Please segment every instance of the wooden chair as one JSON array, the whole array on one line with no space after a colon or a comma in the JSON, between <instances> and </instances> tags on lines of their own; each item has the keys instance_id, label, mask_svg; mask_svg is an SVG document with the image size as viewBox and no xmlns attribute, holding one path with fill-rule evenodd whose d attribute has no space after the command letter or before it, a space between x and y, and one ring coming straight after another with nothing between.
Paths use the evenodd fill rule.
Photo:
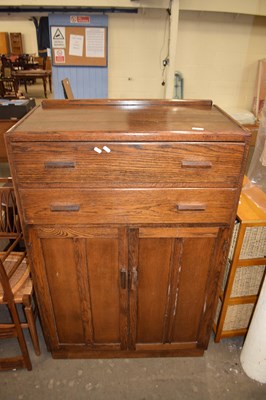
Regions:
<instances>
[{"instance_id":1,"label":"wooden chair","mask_svg":"<svg viewBox=\"0 0 266 400\"><path fill-rule=\"evenodd\" d=\"M1 76L5 78L10 78L12 77L13 65L10 59L8 58L4 55L2 55L1 58Z\"/></svg>"},{"instance_id":2,"label":"wooden chair","mask_svg":"<svg viewBox=\"0 0 266 400\"><path fill-rule=\"evenodd\" d=\"M22 97L22 93L19 90L19 81L15 78L7 78L3 77L1 78L0 79L0 94L1 98L6 98L15 99L20 98Z\"/></svg>"},{"instance_id":3,"label":"wooden chair","mask_svg":"<svg viewBox=\"0 0 266 400\"><path fill-rule=\"evenodd\" d=\"M62 84L64 92L65 99L68 99L73 100L74 98L74 97L70 83L68 78L66 78L62 80Z\"/></svg>"},{"instance_id":4,"label":"wooden chair","mask_svg":"<svg viewBox=\"0 0 266 400\"><path fill-rule=\"evenodd\" d=\"M14 357L8 357L0 358L0 370L8 370L16 368L23 368L32 369L31 363L23 332L23 328L28 328L30 332L36 356L40 354L40 350L35 320L36 320L37 308L33 306L33 286L27 261L27 257L25 249L21 248L23 241L23 237L18 216L15 197L13 187L9 185L7 186L0 186L0 197L1 203L0 208L1 212L0 219L0 241L1 245L0 260L0 307L7 307L11 317L11 321L0 321L0 339L17 338L22 354ZM23 322L20 315L22 310L18 310L17 305L21 305L25 315L25 319ZM0 183L6 182L4 178L0 178Z\"/></svg>"}]
</instances>

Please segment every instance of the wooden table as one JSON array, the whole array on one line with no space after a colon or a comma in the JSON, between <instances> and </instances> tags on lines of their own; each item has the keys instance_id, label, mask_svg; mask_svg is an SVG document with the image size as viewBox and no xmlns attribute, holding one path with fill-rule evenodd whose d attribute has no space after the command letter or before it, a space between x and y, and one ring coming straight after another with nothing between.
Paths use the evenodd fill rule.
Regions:
<instances>
[{"instance_id":1,"label":"wooden table","mask_svg":"<svg viewBox=\"0 0 266 400\"><path fill-rule=\"evenodd\" d=\"M52 88L51 81L52 71L50 70L34 69L30 69L32 70L19 70L13 73L15 77L24 81L25 90L27 93L27 79L34 79L41 78L43 82L44 94L47 99L47 89L46 85L47 79L48 78L50 92L52 92Z\"/></svg>"}]
</instances>

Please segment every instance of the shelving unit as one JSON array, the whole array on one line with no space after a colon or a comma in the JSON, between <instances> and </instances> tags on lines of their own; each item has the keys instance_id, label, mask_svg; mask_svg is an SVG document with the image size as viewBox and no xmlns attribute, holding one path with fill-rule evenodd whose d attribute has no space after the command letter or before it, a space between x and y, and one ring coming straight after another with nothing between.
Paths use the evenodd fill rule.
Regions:
<instances>
[{"instance_id":1,"label":"shelving unit","mask_svg":"<svg viewBox=\"0 0 266 400\"><path fill-rule=\"evenodd\" d=\"M254 309L258 296L265 272L266 264L266 213L260 208L246 195L242 194L240 200L234 229L225 273L220 295L214 324L215 342L218 342L225 337L245 335L247 331Z\"/></svg>"}]
</instances>

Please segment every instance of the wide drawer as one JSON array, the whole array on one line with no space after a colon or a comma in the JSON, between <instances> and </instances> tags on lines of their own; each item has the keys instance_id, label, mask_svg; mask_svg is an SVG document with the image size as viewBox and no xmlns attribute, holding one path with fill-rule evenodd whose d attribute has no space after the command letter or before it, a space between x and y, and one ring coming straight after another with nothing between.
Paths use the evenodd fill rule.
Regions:
<instances>
[{"instance_id":1,"label":"wide drawer","mask_svg":"<svg viewBox=\"0 0 266 400\"><path fill-rule=\"evenodd\" d=\"M72 143L67 142L51 143L12 143L14 164L18 180L22 186L27 187L47 185L57 187L61 186L76 187L93 187L97 188L118 187L210 187L236 187L238 182L244 150L244 145L240 143L179 143L175 142L145 143L88 143L84 142Z\"/></svg>"},{"instance_id":2,"label":"wide drawer","mask_svg":"<svg viewBox=\"0 0 266 400\"><path fill-rule=\"evenodd\" d=\"M111 223L115 224L136 223L198 223L202 222L211 223L230 223L236 199L236 189L135 189L125 189L101 190L97 189L91 190L87 189L81 190L61 189L21 189L19 192L25 221L29 224L102 224Z\"/></svg>"}]
</instances>

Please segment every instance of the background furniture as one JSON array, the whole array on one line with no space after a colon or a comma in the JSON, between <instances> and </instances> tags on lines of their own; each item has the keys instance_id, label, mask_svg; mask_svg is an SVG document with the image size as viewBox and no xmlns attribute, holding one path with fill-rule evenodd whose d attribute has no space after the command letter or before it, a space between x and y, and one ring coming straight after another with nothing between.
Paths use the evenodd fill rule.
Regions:
<instances>
[{"instance_id":1,"label":"background furniture","mask_svg":"<svg viewBox=\"0 0 266 400\"><path fill-rule=\"evenodd\" d=\"M19 55L23 54L24 50L23 52L22 34L20 33L10 33L10 41L11 53L18 55Z\"/></svg>"},{"instance_id":2,"label":"background furniture","mask_svg":"<svg viewBox=\"0 0 266 400\"><path fill-rule=\"evenodd\" d=\"M0 32L0 54L9 54L10 50L9 43L9 37L7 32Z\"/></svg>"},{"instance_id":3,"label":"background furniture","mask_svg":"<svg viewBox=\"0 0 266 400\"><path fill-rule=\"evenodd\" d=\"M70 100L74 99L74 97L70 83L68 78L66 78L62 80L62 84L64 91L65 97L66 99L70 99Z\"/></svg>"},{"instance_id":4,"label":"background furniture","mask_svg":"<svg viewBox=\"0 0 266 400\"><path fill-rule=\"evenodd\" d=\"M3 321L3 313L1 313L0 330L0 339L6 339L16 337L19 343L21 351L21 356L11 357L1 357L0 362L0 370L4 370L18 368L23 368L32 369L31 363L28 352L22 329L28 328L30 332L36 354L39 355L40 351L35 321L37 314L37 309L33 307L33 287L27 262L26 255L26 251L16 251L17 247L21 245L22 235L13 187L7 186L0 186L0 245L2 250L0 253L0 307L7 306L11 317L11 321ZM21 321L17 307L20 303L25 312L26 321ZM0 177L0 184L7 180Z\"/></svg>"},{"instance_id":5,"label":"background furniture","mask_svg":"<svg viewBox=\"0 0 266 400\"><path fill-rule=\"evenodd\" d=\"M19 90L19 83L18 79L14 78L4 78L0 77L0 97L6 99L4 98L13 99L17 99L21 97L22 95L21 91L20 93Z\"/></svg>"},{"instance_id":6,"label":"background furniture","mask_svg":"<svg viewBox=\"0 0 266 400\"><path fill-rule=\"evenodd\" d=\"M33 108L36 106L35 99L18 99L20 100L12 99L0 99L0 162L8 162L5 143L4 138L4 133L9 129L21 118Z\"/></svg>"},{"instance_id":7,"label":"background furniture","mask_svg":"<svg viewBox=\"0 0 266 400\"><path fill-rule=\"evenodd\" d=\"M247 142L249 136L242 128L209 101L109 100L47 100L6 135L12 173L15 180L19 207L28 239L27 244L46 342L54 357L133 357L179 355L183 356L202 355L208 344L218 297L218 284L227 258L229 235L235 216L248 149Z\"/></svg>"},{"instance_id":8,"label":"background furniture","mask_svg":"<svg viewBox=\"0 0 266 400\"><path fill-rule=\"evenodd\" d=\"M4 55L2 55L1 58L1 77L7 78L11 78L12 77L13 65L11 60Z\"/></svg>"},{"instance_id":9,"label":"background furniture","mask_svg":"<svg viewBox=\"0 0 266 400\"><path fill-rule=\"evenodd\" d=\"M253 202L252 200L242 193L238 207L237 215L224 279L220 294L214 327L215 335L215 341L219 342L221 338L246 334L258 296L265 272L266 264L266 213Z\"/></svg>"},{"instance_id":10,"label":"background furniture","mask_svg":"<svg viewBox=\"0 0 266 400\"><path fill-rule=\"evenodd\" d=\"M14 72L13 75L16 78L23 81L26 93L27 93L27 80L32 79L38 79L38 78L42 79L44 91L44 95L47 99L47 81L48 79L50 93L51 91L52 93L52 74L51 70L33 69L31 70L19 70Z\"/></svg>"}]
</instances>

